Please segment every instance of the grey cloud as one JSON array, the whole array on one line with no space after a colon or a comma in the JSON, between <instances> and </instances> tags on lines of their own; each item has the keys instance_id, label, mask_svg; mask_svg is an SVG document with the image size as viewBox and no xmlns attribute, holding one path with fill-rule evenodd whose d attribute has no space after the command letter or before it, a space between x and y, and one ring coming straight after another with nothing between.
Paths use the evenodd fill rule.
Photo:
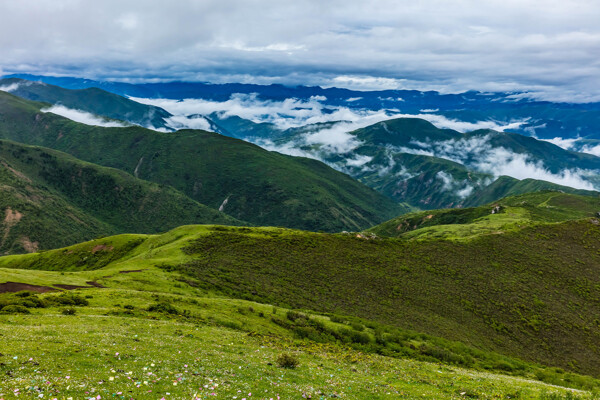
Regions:
<instances>
[{"instance_id":1,"label":"grey cloud","mask_svg":"<svg viewBox=\"0 0 600 400\"><path fill-rule=\"evenodd\" d=\"M368 2L334 0L326 2L311 0L298 2L229 0L183 0L175 2L147 1L20 0L0 3L0 34L1 66L5 73L16 72L74 75L106 79L174 79L268 83L342 85L361 89L384 88L413 88L461 91L466 89L524 91L537 98L585 101L600 99L599 65L596 55L600 53L600 4L594 1L540 2L533 0L492 0L484 2L472 0L403 2L380 0Z\"/></svg>"}]
</instances>

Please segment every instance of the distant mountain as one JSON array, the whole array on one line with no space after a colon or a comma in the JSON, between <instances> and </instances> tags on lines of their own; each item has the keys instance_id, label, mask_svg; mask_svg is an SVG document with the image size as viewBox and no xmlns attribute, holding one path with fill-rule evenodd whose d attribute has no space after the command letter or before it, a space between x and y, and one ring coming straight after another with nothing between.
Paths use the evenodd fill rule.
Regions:
<instances>
[{"instance_id":1,"label":"distant mountain","mask_svg":"<svg viewBox=\"0 0 600 400\"><path fill-rule=\"evenodd\" d=\"M281 101L288 98L307 99L318 96L325 105L346 107L356 109L383 110L397 110L407 114L416 114L433 113L461 121L473 123L484 121L490 121L505 125L516 122L521 122L509 130L528 136L534 135L541 138L550 139L558 137L569 138L600 139L600 103L571 104L536 100L526 93L503 92L495 93L485 93L473 91L457 94L443 94L433 91L401 90L367 91L356 91L345 89L298 86L290 87L282 85L222 84L216 84L192 82L178 82L135 84L116 82L104 82L85 79L18 74L9 76L52 84L71 89L79 89L95 87L120 95L147 98L165 98L172 99L199 98L225 102L232 94L239 93L250 94L255 92L260 99Z\"/></svg>"},{"instance_id":2,"label":"distant mountain","mask_svg":"<svg viewBox=\"0 0 600 400\"><path fill-rule=\"evenodd\" d=\"M366 186L316 160L288 156L268 151L247 142L204 131L184 130L173 133L156 132L139 127L105 128L80 124L50 113L39 112L43 105L20 98L0 91L0 137L24 143L45 146L63 151L87 161L124 170L140 178L174 187L200 203L221 210L235 218L255 224L284 226L312 230L336 231L347 230L361 230L409 210Z\"/></svg>"},{"instance_id":3,"label":"distant mountain","mask_svg":"<svg viewBox=\"0 0 600 400\"><path fill-rule=\"evenodd\" d=\"M506 196L540 190L560 190L572 193L595 194L591 191L581 191L565 186L570 182L591 188L600 186L600 158L593 155L569 151L548 142L513 133L482 130L464 133L449 129L440 129L427 121L415 118L398 118L377 123L348 133L346 141L352 144L348 150L337 150L312 139L312 135L322 130L327 134L327 129L334 128L336 123L311 125L283 130L272 124L259 124L237 117L227 117L214 113L208 116L216 130L226 135L232 135L263 145L268 148L289 152L298 151L322 160L352 176L389 197L421 209L429 209L481 205ZM527 176L527 168L533 174L555 179L557 183L531 179L519 180L502 175L511 172Z\"/></svg>"},{"instance_id":4,"label":"distant mountain","mask_svg":"<svg viewBox=\"0 0 600 400\"><path fill-rule=\"evenodd\" d=\"M0 87L12 87L10 93L30 100L61 105L69 108L88 112L97 115L128 122L145 127L168 129L167 119L173 115L158 107L141 104L123 97L94 87L83 89L72 90L44 83L13 78L0 79Z\"/></svg>"},{"instance_id":5,"label":"distant mountain","mask_svg":"<svg viewBox=\"0 0 600 400\"><path fill-rule=\"evenodd\" d=\"M542 189L572 191L567 185L589 188L600 187L600 158L592 155L568 151L551 143L518 134L483 129L465 133L450 129L441 129L420 118L398 118L384 121L349 132L343 132L346 123L342 121L325 122L284 129L272 123L252 121L229 113L213 112L206 115L190 115L184 117L203 119L212 130L223 135L252 142L268 149L296 155L304 155L324 161L333 167L348 174L397 202L409 204L412 208L427 209L481 205L507 195ZM76 107L81 103L88 112L109 117L119 117L134 123L133 117L155 113L150 107L98 89L66 89L48 84L10 78L4 81L4 88L12 85L11 92L26 98L43 97L47 100ZM522 183L504 178L495 182L496 177L512 173L522 177L539 176L543 179L553 180L555 184L541 181ZM329 135L335 138L341 133L351 146L344 149L333 148L327 144ZM167 122L171 115L157 107L162 127L171 127ZM164 86L191 90L204 84ZM596 141L591 139L577 141L583 146L594 146ZM212 207L220 207L224 199L210 199ZM290 94L289 90L280 89L282 96ZM274 85L268 93L278 93ZM256 85L240 85L247 89ZM320 141L313 138L317 134L321 136ZM249 219L238 213L237 218ZM229 208L235 207L228 199ZM143 161L138 170L143 171ZM95 83L87 80L84 85ZM106 83L110 87L118 84Z\"/></svg>"},{"instance_id":6,"label":"distant mountain","mask_svg":"<svg viewBox=\"0 0 600 400\"><path fill-rule=\"evenodd\" d=\"M83 162L67 154L45 148L29 146L0 139L0 211L2 215L0 226L0 254L27 252L59 247L95 238L99 236L120 233L158 233L186 224L222 224L243 225L245 224L220 212L202 205L170 187L144 181L118 170Z\"/></svg>"}]
</instances>

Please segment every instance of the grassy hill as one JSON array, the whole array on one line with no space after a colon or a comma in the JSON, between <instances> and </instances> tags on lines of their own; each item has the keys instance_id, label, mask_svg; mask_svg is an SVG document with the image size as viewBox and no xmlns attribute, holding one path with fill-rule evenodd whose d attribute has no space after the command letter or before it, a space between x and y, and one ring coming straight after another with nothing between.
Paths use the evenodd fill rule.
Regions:
<instances>
[{"instance_id":1,"label":"grassy hill","mask_svg":"<svg viewBox=\"0 0 600 400\"><path fill-rule=\"evenodd\" d=\"M123 274L108 273L107 269L161 271L178 274L185 285L234 297L289 308L298 308L358 317L380 324L422 332L511 357L600 377L598 338L600 329L597 319L600 308L598 268L600 261L597 244L600 239L600 227L596 218L554 224L537 225L501 235L486 235L467 241L372 239L362 235L322 234L273 228L181 227L165 235L145 238L137 236L108 238L69 249L49 251L41 254L0 258L0 268L66 271L95 271L93 280L109 286L126 278ZM375 351L401 355L403 350L382 339ZM471 365L471 360L459 351L461 365ZM506 370L518 370L517 365L509 363ZM304 334L323 337L310 329ZM91 253L99 245L108 250ZM106 282L102 277L115 276Z\"/></svg>"},{"instance_id":2,"label":"grassy hill","mask_svg":"<svg viewBox=\"0 0 600 400\"><path fill-rule=\"evenodd\" d=\"M84 162L58 151L0 140L0 211L2 215L0 226L0 254L40 250L65 246L100 236L126 232L154 233L166 231L182 224L203 223L243 224L224 214L200 204L172 188L141 180L121 171Z\"/></svg>"},{"instance_id":3,"label":"grassy hill","mask_svg":"<svg viewBox=\"0 0 600 400\"><path fill-rule=\"evenodd\" d=\"M596 217L600 215L600 194L594 197L570 194L553 191L541 191L504 198L486 205L472 208L432 210L403 215L369 229L368 231L377 235L392 237L402 237L408 239L440 238L449 239L466 239L485 234L497 234L521 229L526 226L542 223L560 222L585 218Z\"/></svg>"},{"instance_id":4,"label":"grassy hill","mask_svg":"<svg viewBox=\"0 0 600 400\"><path fill-rule=\"evenodd\" d=\"M414 260L421 259L427 248L408 248L399 240L373 241L346 235L319 234L272 228L230 228L219 226L185 226L162 235L124 235L109 237L39 254L0 257L0 290L25 283L35 293L57 288L77 289L72 292L52 291L40 294L0 293L0 372L0 395L17 391L26 396L83 396L151 398L170 396L174 398L224 396L374 399L391 398L450 398L593 399L594 394L584 391L600 387L599 380L529 361L569 354L570 368L598 375L588 367L597 357L572 351L574 347L592 347L596 328L586 331L570 324L583 318L593 318L596 296L571 291L571 280L565 280L558 289L552 285L575 272L557 270L545 289L538 271L520 272L518 280L500 279L496 285L508 288L518 284L520 300L512 290L506 293L504 310L495 305L496 289L489 299L477 301L479 293L472 281L488 285L487 276L456 268L452 277L430 261L399 271L394 259L407 257L416 250ZM546 331L569 327L562 341L570 344L555 355L552 341L511 357L490 350L505 345L506 333L492 341L496 345L458 342L404 328L412 321L433 319L446 328L454 318L455 336L469 335L483 311L494 312L495 322L516 330L510 345L524 347ZM532 318L529 307L552 327L533 329L518 318ZM553 313L574 301L585 303L574 316ZM285 353L300 362L296 368L280 368L278 358ZM473 266L476 272L495 268L498 279L510 273L502 268ZM528 305L526 288L536 285L536 303ZM240 298L271 298L275 306ZM446 295L459 290L466 285L459 302ZM509 318L512 305L519 305L517 318ZM590 341L569 342L580 335L589 336ZM334 260L344 274L327 267ZM520 343L519 330L523 329L528 342ZM284 303L295 304L304 310L291 310ZM535 245L550 244L540 237ZM242 255L253 248L255 252L247 257ZM306 310L313 304L320 312ZM571 391L558 386L584 389ZM575 236L576 226L567 227Z\"/></svg>"},{"instance_id":5,"label":"grassy hill","mask_svg":"<svg viewBox=\"0 0 600 400\"><path fill-rule=\"evenodd\" d=\"M18 85L10 93L29 100L54 104L59 104L69 108L85 111L97 115L128 122L145 127L162 128L167 128L166 120L172 115L160 107L141 104L118 95L96 88L92 88L73 90L43 83L14 78L0 79L0 86Z\"/></svg>"},{"instance_id":6,"label":"grassy hill","mask_svg":"<svg viewBox=\"0 0 600 400\"><path fill-rule=\"evenodd\" d=\"M366 186L316 160L292 157L265 150L257 146L211 132L188 130L171 133L156 132L138 127L118 128L105 128L83 125L52 114L38 112L42 105L0 92L0 137L23 143L39 145L60 150L86 161L123 170L143 179L174 187L200 203L222 210L235 218L259 225L272 225L314 230L334 231L363 229L402 213L406 209Z\"/></svg>"}]
</instances>

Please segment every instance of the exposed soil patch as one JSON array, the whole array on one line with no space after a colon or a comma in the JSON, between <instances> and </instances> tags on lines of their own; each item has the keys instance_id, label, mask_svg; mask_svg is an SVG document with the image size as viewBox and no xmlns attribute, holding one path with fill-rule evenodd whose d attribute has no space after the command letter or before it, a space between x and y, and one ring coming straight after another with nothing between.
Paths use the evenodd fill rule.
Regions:
<instances>
[{"instance_id":1,"label":"exposed soil patch","mask_svg":"<svg viewBox=\"0 0 600 400\"><path fill-rule=\"evenodd\" d=\"M118 272L122 274L131 273L140 272L145 271L140 269L141 270L126 270L120 271Z\"/></svg>"},{"instance_id":2,"label":"exposed soil patch","mask_svg":"<svg viewBox=\"0 0 600 400\"><path fill-rule=\"evenodd\" d=\"M39 247L39 242L33 242L27 237L23 236L19 240L24 249L29 253L33 253L38 251Z\"/></svg>"},{"instance_id":3,"label":"exposed soil patch","mask_svg":"<svg viewBox=\"0 0 600 400\"><path fill-rule=\"evenodd\" d=\"M51 287L34 285L22 283L10 282L0 283L0 293L9 293L23 291L31 291L35 292L42 293L53 291L56 291L56 289Z\"/></svg>"},{"instance_id":4,"label":"exposed soil patch","mask_svg":"<svg viewBox=\"0 0 600 400\"><path fill-rule=\"evenodd\" d=\"M92 249L92 253L95 253L99 251L111 251L115 248L113 246L101 245L97 245Z\"/></svg>"},{"instance_id":5,"label":"exposed soil patch","mask_svg":"<svg viewBox=\"0 0 600 400\"><path fill-rule=\"evenodd\" d=\"M4 222L9 225L12 226L19 222L22 218L23 214L16 210L13 211L9 206L5 211L5 217Z\"/></svg>"},{"instance_id":6,"label":"exposed soil patch","mask_svg":"<svg viewBox=\"0 0 600 400\"><path fill-rule=\"evenodd\" d=\"M1 243L0 242L0 247L3 246L6 241L13 226L14 226L23 218L23 214L16 210L13 211L9 206L5 211L4 226L4 232Z\"/></svg>"}]
</instances>

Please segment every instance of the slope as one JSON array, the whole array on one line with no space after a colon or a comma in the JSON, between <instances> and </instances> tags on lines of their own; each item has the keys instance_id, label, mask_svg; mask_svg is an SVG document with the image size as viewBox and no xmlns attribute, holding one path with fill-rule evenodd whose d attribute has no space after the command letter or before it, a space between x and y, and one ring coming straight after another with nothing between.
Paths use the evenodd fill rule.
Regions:
<instances>
[{"instance_id":1,"label":"slope","mask_svg":"<svg viewBox=\"0 0 600 400\"><path fill-rule=\"evenodd\" d=\"M127 171L140 178L172 186L203 204L223 210L233 217L256 224L285 226L313 230L339 231L363 229L401 213L403 209L391 200L349 177L315 160L292 157L269 151L248 143L205 131L189 130L167 133L151 131L139 127L117 128L105 128L83 125L49 113L39 113L40 104L21 99L6 93L0 93L0 136L19 142L55 148L90 162Z\"/></svg>"},{"instance_id":2,"label":"slope","mask_svg":"<svg viewBox=\"0 0 600 400\"><path fill-rule=\"evenodd\" d=\"M83 162L58 151L0 140L0 210L2 214L0 253L12 253L59 247L100 236L124 232L134 232L147 233L162 232L183 224L203 223L241 224L241 222L215 210L202 205L171 188L140 180L124 172Z\"/></svg>"},{"instance_id":3,"label":"slope","mask_svg":"<svg viewBox=\"0 0 600 400\"><path fill-rule=\"evenodd\" d=\"M117 264L100 270L72 272L0 269L0 282L11 281L8 285L0 284L0 288L14 291L0 294L0 369L3 375L0 385L0 395L7 397L88 398L134 398L138 399L235 397L258 398L345 398L350 399L419 398L454 399L458 398L591 399L594 395L588 391L600 387L600 380L522 361L431 336L346 316L295 311L258 303L219 296L183 282L193 283L189 278L153 267L143 270L121 270ZM92 248L114 243L118 238L106 238L64 249L63 253L92 256ZM165 240L173 240L173 234L159 237L138 237L138 247L165 245ZM31 290L18 292L20 285Z\"/></svg>"},{"instance_id":4,"label":"slope","mask_svg":"<svg viewBox=\"0 0 600 400\"><path fill-rule=\"evenodd\" d=\"M59 250L38 254L0 258L0 268L12 268L69 271L94 270L98 278L115 274L108 271L155 269L180 273L191 286L236 297L281 306L344 314L462 342L480 349L578 372L600 376L599 350L597 344L600 331L596 318L600 310L600 298L598 294L600 257L596 247L600 237L600 226L596 218L552 224L537 225L499 235L486 235L467 241L372 239L361 235L322 234L271 228L181 227L165 235L151 238L114 259L109 250L91 258L89 252L97 243L82 244L71 251ZM101 244L118 249L136 238L106 238Z\"/></svg>"},{"instance_id":5,"label":"slope","mask_svg":"<svg viewBox=\"0 0 600 400\"><path fill-rule=\"evenodd\" d=\"M0 86L13 87L10 93L29 100L61 105L73 109L85 111L93 114L128 122L145 127L158 128L168 128L166 121L172 115L161 108L138 103L121 96L96 88L92 88L76 90L65 89L61 87L38 82L29 81L15 78L0 79Z\"/></svg>"},{"instance_id":6,"label":"slope","mask_svg":"<svg viewBox=\"0 0 600 400\"><path fill-rule=\"evenodd\" d=\"M504 198L487 205L471 208L432 210L404 215L369 229L368 231L377 235L391 237L402 237L408 239L440 238L449 239L465 239L486 234L498 234L521 229L526 226L543 223L550 223L594 217L600 217L600 193L594 197L569 194L553 191L537 191L531 190L525 194Z\"/></svg>"}]
</instances>

